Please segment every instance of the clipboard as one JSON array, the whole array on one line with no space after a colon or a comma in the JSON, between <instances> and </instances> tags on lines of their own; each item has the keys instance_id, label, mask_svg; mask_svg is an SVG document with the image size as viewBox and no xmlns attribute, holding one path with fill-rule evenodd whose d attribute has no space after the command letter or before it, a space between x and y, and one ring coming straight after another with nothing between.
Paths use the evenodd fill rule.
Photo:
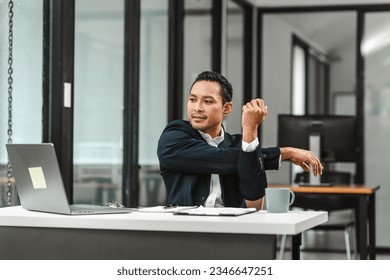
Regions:
<instances>
[{"instance_id":1,"label":"clipboard","mask_svg":"<svg viewBox=\"0 0 390 280\"><path fill-rule=\"evenodd\" d=\"M255 208L246 208L224 207L220 207L212 208L200 206L196 208L186 209L179 209L174 212L174 215L185 215L206 216L239 216L255 212L258 210Z\"/></svg>"}]
</instances>

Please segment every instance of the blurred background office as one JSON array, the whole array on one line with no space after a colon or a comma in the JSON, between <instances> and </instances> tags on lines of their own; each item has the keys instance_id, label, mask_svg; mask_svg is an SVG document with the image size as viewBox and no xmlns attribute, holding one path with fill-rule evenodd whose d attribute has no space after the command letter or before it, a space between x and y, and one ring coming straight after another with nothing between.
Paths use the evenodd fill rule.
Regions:
<instances>
[{"instance_id":1,"label":"blurred background office","mask_svg":"<svg viewBox=\"0 0 390 280\"><path fill-rule=\"evenodd\" d=\"M186 98L190 85L199 72L209 69L223 73L232 82L234 90L234 110L224 124L231 133L240 132L240 104L254 97L264 98L270 110L261 132L262 146L277 146L277 122L279 114L323 114L355 116L358 122L356 162L327 164L330 170L350 172L353 183L381 186L377 201L377 247L385 252L390 252L390 225L387 221L390 195L387 159L390 155L386 145L390 135L390 1L358 0L253 0L249 1L219 0L22 0L16 1L0 0L0 207L19 204L5 148L6 142L23 143L51 142L55 145L68 197L71 202L101 204L108 201L119 201L128 206L149 206L165 203L165 189L159 173L156 145L158 138L168 121L185 117ZM269 184L291 184L296 170L292 170L291 165L283 163L280 171L268 172ZM338 237L323 237L321 241L326 248L338 247Z\"/></svg>"}]
</instances>

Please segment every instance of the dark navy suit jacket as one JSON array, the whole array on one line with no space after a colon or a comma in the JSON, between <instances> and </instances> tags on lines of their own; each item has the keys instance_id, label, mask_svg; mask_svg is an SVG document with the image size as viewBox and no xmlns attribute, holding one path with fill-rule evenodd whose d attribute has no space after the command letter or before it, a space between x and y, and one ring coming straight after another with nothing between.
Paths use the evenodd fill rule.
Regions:
<instances>
[{"instance_id":1,"label":"dark navy suit jacket","mask_svg":"<svg viewBox=\"0 0 390 280\"><path fill-rule=\"evenodd\" d=\"M209 194L211 174L219 174L222 192L222 198L226 207L246 207L244 199L255 200L264 196L267 185L267 180L265 170L278 169L280 152L279 147L265 148L258 147L254 152L242 152L242 135L232 135L225 132L224 139L218 147L210 146L204 139L197 130L193 129L189 122L182 120L177 120L168 124L159 139L157 151L160 163L160 169L167 191L167 203L178 205L203 205Z\"/></svg>"}]
</instances>

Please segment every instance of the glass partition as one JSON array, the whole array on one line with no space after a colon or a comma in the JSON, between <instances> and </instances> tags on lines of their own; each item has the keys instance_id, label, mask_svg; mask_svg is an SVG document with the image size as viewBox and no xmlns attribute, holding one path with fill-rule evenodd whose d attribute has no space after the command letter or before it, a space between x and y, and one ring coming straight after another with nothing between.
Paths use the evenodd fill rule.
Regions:
<instances>
[{"instance_id":1,"label":"glass partition","mask_svg":"<svg viewBox=\"0 0 390 280\"><path fill-rule=\"evenodd\" d=\"M124 0L107 1L103 0L77 0L75 4L75 59L74 82L74 203L82 203L103 204L108 201L121 201L122 187L122 169L123 99L124 23Z\"/></svg>"},{"instance_id":2,"label":"glass partition","mask_svg":"<svg viewBox=\"0 0 390 280\"><path fill-rule=\"evenodd\" d=\"M186 106L190 87L198 74L205 70L213 70L211 65L212 61L211 57L212 53L212 1L206 0L185 0L184 9L184 58L183 93L183 118L187 119L187 111Z\"/></svg>"},{"instance_id":3,"label":"glass partition","mask_svg":"<svg viewBox=\"0 0 390 280\"><path fill-rule=\"evenodd\" d=\"M390 192L388 188L389 177L387 160L390 156L390 151L387 147L388 139L390 139L390 34L390 12L380 12L376 13L366 13L365 18L364 38L361 48L364 58L365 70L364 74L365 78L365 97L364 101L365 111L365 140L365 172L366 184L372 186L381 185L380 193L377 197L377 247L389 247L390 243L388 237L390 234L390 226L387 215L390 211L390 206L388 202L390 198Z\"/></svg>"},{"instance_id":4,"label":"glass partition","mask_svg":"<svg viewBox=\"0 0 390 280\"><path fill-rule=\"evenodd\" d=\"M309 103L311 109L309 113L322 113L325 108L320 110L314 105L319 102L324 104L328 103L337 108L338 113L343 114L353 112L354 103L343 104L343 108L334 102L339 102L338 96L340 92L350 92L355 94L356 38L356 12L327 12L295 13L265 14L263 18L262 75L262 91L263 97L268 106L268 113L267 118L263 125L263 146L275 146L277 142L277 115L290 113L301 114L305 113L304 105L307 101L308 93L315 102ZM303 51L299 49L292 50L294 35L306 43L309 48L308 52L310 56L314 54L323 56L329 69L317 69L314 64L304 64ZM283 162L279 172L268 172L269 183L287 184L291 182L292 178L290 170L291 164ZM333 168L354 172L354 164L338 165ZM295 59L299 58L302 63L293 65L292 55ZM307 89L312 91L305 93L301 91L305 87L311 83L312 85ZM295 98L295 91L303 93L298 95L299 103ZM319 74L324 76L320 79L312 79ZM331 112L335 112L335 108L326 108ZM310 71L304 75L303 71Z\"/></svg>"},{"instance_id":5,"label":"glass partition","mask_svg":"<svg viewBox=\"0 0 390 280\"><path fill-rule=\"evenodd\" d=\"M9 48L8 44L9 32L9 13L8 1L0 1L0 207L19 203L16 191L12 185L10 196L8 195L7 178L7 168L8 158L5 146L8 140L8 120L12 125L12 143L40 143L42 140L42 37L43 1L20 0L14 1L12 23L12 82L10 87L9 80L9 67L8 63L9 55ZM9 105L9 90L11 87L11 108ZM10 120L8 113L10 107L12 113Z\"/></svg>"},{"instance_id":6,"label":"glass partition","mask_svg":"<svg viewBox=\"0 0 390 280\"><path fill-rule=\"evenodd\" d=\"M226 68L226 73L224 73L233 86L233 110L226 119L225 127L229 133L241 133L241 115L242 111L241 108L243 104L244 94L244 62L244 16L242 7L233 1L227 1L226 38L225 44L226 50L226 56L225 60Z\"/></svg>"},{"instance_id":7,"label":"glass partition","mask_svg":"<svg viewBox=\"0 0 390 280\"><path fill-rule=\"evenodd\" d=\"M166 197L165 188L159 170L159 164L157 156L157 143L160 135L167 123L168 79L168 0L142 0L141 4L140 73L140 115L139 138L140 190L139 188L139 202L140 206L148 206L161 205L165 204Z\"/></svg>"}]
</instances>

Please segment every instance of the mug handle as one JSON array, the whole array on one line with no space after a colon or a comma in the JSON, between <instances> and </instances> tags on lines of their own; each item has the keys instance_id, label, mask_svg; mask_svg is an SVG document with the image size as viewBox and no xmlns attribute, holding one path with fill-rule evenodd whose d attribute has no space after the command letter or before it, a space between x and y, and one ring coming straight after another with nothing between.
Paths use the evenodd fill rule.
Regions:
<instances>
[{"instance_id":1,"label":"mug handle","mask_svg":"<svg viewBox=\"0 0 390 280\"><path fill-rule=\"evenodd\" d=\"M289 206L292 205L295 199L295 194L291 189L290 192L291 195L290 198Z\"/></svg>"}]
</instances>

